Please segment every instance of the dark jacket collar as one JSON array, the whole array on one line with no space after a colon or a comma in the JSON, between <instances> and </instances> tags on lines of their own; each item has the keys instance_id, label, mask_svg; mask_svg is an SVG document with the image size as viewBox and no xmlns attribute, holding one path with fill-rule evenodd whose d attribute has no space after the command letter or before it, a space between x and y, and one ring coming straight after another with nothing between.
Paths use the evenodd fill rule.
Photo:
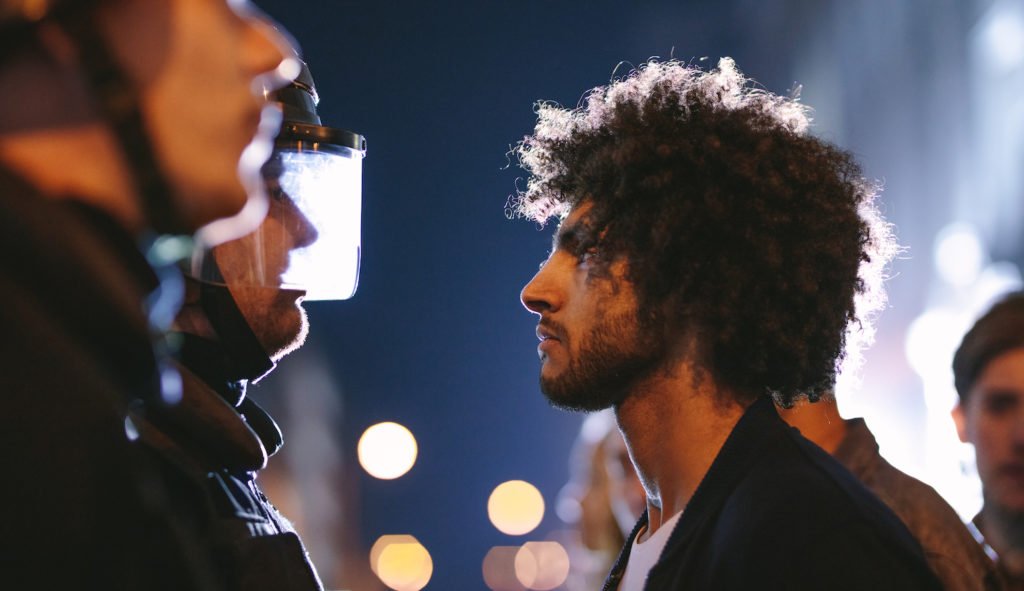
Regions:
<instances>
[{"instance_id":1,"label":"dark jacket collar","mask_svg":"<svg viewBox=\"0 0 1024 591\"><path fill-rule=\"evenodd\" d=\"M224 470L234 473L251 472L264 468L268 457L281 446L280 432L271 417L253 402L247 400L237 409L226 401L207 383L187 368L179 364L177 368L182 380L182 399L175 404L151 405L133 414L133 418L144 441L194 471L202 472Z\"/></svg>"},{"instance_id":2,"label":"dark jacket collar","mask_svg":"<svg viewBox=\"0 0 1024 591\"><path fill-rule=\"evenodd\" d=\"M662 555L669 555L678 547L685 545L687 540L699 526L714 515L729 493L760 456L757 450L764 448L764 443L779 433L779 427L787 428L778 415L771 398L762 397L748 407L735 426L690 500L668 541ZM604 591L613 591L617 589L625 570L633 540L642 528L647 525L648 516L646 510L629 536L604 585ZM656 563L651 572L659 567Z\"/></svg>"}]
</instances>

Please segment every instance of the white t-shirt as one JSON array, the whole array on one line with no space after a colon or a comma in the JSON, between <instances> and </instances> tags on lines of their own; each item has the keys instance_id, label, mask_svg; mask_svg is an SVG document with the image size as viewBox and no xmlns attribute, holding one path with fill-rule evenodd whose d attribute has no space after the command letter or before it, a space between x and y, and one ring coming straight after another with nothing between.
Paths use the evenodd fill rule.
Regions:
<instances>
[{"instance_id":1,"label":"white t-shirt","mask_svg":"<svg viewBox=\"0 0 1024 591\"><path fill-rule=\"evenodd\" d=\"M642 591L650 570L657 562L674 528L683 513L679 512L663 523L658 530L642 543L638 542L644 532L642 531L634 538L625 571L617 591Z\"/></svg>"}]
</instances>

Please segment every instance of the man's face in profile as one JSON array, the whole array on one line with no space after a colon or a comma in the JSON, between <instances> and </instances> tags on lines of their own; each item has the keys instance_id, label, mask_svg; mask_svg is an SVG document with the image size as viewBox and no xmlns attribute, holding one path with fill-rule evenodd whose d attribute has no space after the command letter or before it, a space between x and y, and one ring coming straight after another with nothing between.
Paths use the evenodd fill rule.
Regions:
<instances>
[{"instance_id":1,"label":"man's face in profile","mask_svg":"<svg viewBox=\"0 0 1024 591\"><path fill-rule=\"evenodd\" d=\"M316 229L286 194L278 192L271 197L268 215L257 231L240 239L226 243L214 249L214 256L235 302L256 336L270 357L276 360L302 345L308 330L306 315L301 305L305 292L301 290L280 288L281 277L288 268L290 252L313 244L317 237Z\"/></svg>"},{"instance_id":2,"label":"man's face in profile","mask_svg":"<svg viewBox=\"0 0 1024 591\"><path fill-rule=\"evenodd\" d=\"M522 290L521 300L525 307L540 317L536 333L541 342L537 349L541 360L541 389L555 406L571 410L599 410L621 402L630 384L640 375L660 361L662 349L650 333L644 334L639 328L637 298L633 285L626 276L626 261L621 258L600 269L591 252L578 252L577 246L584 238L583 234L590 231L585 222L590 206L585 202L572 210L559 227L551 254L534 277Z\"/></svg>"},{"instance_id":3,"label":"man's face in profile","mask_svg":"<svg viewBox=\"0 0 1024 591\"><path fill-rule=\"evenodd\" d=\"M971 388L965 403L954 411L961 440L974 444L978 472L982 482L985 502L1007 511L1024 512L1024 347L1003 352L987 364Z\"/></svg>"}]
</instances>

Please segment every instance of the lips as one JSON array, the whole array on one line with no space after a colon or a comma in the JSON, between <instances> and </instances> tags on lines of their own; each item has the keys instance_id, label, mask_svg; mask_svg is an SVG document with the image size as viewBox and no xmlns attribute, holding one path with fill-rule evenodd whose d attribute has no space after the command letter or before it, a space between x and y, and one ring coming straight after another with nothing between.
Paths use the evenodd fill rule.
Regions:
<instances>
[{"instance_id":1,"label":"lips","mask_svg":"<svg viewBox=\"0 0 1024 591\"><path fill-rule=\"evenodd\" d=\"M536 328L536 334L540 342L537 348L538 355L541 360L545 360L548 356L551 350L562 342L561 332L549 322L542 321Z\"/></svg>"},{"instance_id":2,"label":"lips","mask_svg":"<svg viewBox=\"0 0 1024 591\"><path fill-rule=\"evenodd\" d=\"M557 333L551 328L543 324L539 324L536 329L536 334L539 340L543 342L549 340L561 340Z\"/></svg>"}]
</instances>

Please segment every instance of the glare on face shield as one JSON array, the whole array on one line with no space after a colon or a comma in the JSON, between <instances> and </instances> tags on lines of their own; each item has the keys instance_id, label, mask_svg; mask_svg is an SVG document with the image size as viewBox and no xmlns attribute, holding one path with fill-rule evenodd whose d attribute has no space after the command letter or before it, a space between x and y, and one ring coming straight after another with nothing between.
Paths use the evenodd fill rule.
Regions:
<instances>
[{"instance_id":1,"label":"glare on face shield","mask_svg":"<svg viewBox=\"0 0 1024 591\"><path fill-rule=\"evenodd\" d=\"M341 147L338 153L303 151L287 151L279 154L283 171L279 179L281 187L306 219L312 222L316 236L312 243L290 252L288 270L282 274L282 287L306 290L306 300L328 300L347 299L353 295L357 287L361 245L361 152Z\"/></svg>"}]
</instances>

